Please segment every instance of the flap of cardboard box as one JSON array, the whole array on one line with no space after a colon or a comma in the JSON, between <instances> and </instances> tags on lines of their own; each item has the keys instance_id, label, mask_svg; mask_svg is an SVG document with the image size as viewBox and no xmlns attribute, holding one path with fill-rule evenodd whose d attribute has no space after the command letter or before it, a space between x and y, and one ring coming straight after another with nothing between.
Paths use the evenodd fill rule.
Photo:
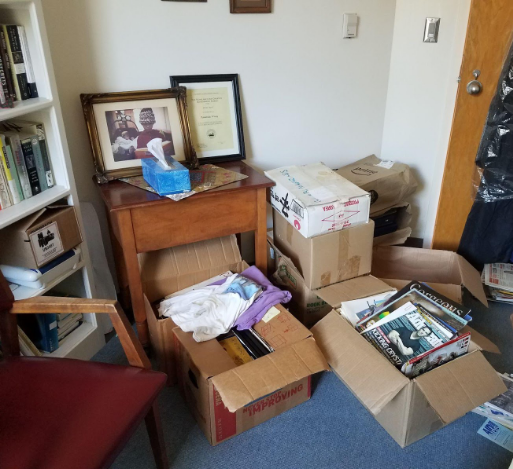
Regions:
<instances>
[{"instance_id":1,"label":"flap of cardboard box","mask_svg":"<svg viewBox=\"0 0 513 469\"><path fill-rule=\"evenodd\" d=\"M430 404L440 417L443 422L447 424L461 417L476 407L506 391L506 387L493 368L478 350L463 356L437 368L415 379L417 384Z\"/></svg>"},{"instance_id":2,"label":"flap of cardboard box","mask_svg":"<svg viewBox=\"0 0 513 469\"><path fill-rule=\"evenodd\" d=\"M416 248L393 246L376 246L373 253L372 274L379 278L387 279L415 280L429 284L436 283L443 284L464 285L469 291L474 296L482 303L487 306L486 296L481 282L479 273L466 261L460 256L454 252Z\"/></svg>"},{"instance_id":3,"label":"flap of cardboard box","mask_svg":"<svg viewBox=\"0 0 513 469\"><path fill-rule=\"evenodd\" d=\"M490 340L467 325L460 331L460 335L461 334L469 332L471 333L471 341L480 348L479 349L484 351L497 354L501 354L500 349Z\"/></svg>"},{"instance_id":4,"label":"flap of cardboard box","mask_svg":"<svg viewBox=\"0 0 513 469\"><path fill-rule=\"evenodd\" d=\"M166 295L200 282L229 270L238 270L242 261L235 235L227 236L151 252L139 254L139 261L143 286L148 297L151 302L158 300Z\"/></svg>"},{"instance_id":5,"label":"flap of cardboard box","mask_svg":"<svg viewBox=\"0 0 513 469\"><path fill-rule=\"evenodd\" d=\"M203 342L196 342L193 338L192 333L182 331L179 327L174 327L173 332L174 336L182 345L187 352L203 378L206 379L236 367L236 365L222 347L217 340L211 340Z\"/></svg>"},{"instance_id":6,"label":"flap of cardboard box","mask_svg":"<svg viewBox=\"0 0 513 469\"><path fill-rule=\"evenodd\" d=\"M318 372L324 371L329 369L328 365L312 337L278 350L270 354L211 378L212 382L222 398L223 402L230 412L234 412L253 401L306 377Z\"/></svg>"},{"instance_id":7,"label":"flap of cardboard box","mask_svg":"<svg viewBox=\"0 0 513 469\"><path fill-rule=\"evenodd\" d=\"M254 330L259 333L264 340L272 347L276 350L301 341L312 336L311 331L298 321L290 312L285 309L282 305L278 304L267 313L262 320L253 326Z\"/></svg>"},{"instance_id":8,"label":"flap of cardboard box","mask_svg":"<svg viewBox=\"0 0 513 469\"><path fill-rule=\"evenodd\" d=\"M364 298L386 292L392 290L391 286L376 278L371 275L359 277L325 287L315 291L316 294L330 305L337 308L343 302Z\"/></svg>"},{"instance_id":9,"label":"flap of cardboard box","mask_svg":"<svg viewBox=\"0 0 513 469\"><path fill-rule=\"evenodd\" d=\"M410 380L399 371L352 327L349 323L336 312L333 311L311 328L318 345L331 367L353 392L374 415L378 414L399 392Z\"/></svg>"}]
</instances>

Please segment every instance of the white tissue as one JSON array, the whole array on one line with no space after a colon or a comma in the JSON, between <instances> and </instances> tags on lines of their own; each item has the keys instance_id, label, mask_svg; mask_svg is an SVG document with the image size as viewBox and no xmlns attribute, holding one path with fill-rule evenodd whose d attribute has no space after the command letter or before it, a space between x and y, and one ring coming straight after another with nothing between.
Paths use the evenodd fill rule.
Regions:
<instances>
[{"instance_id":1,"label":"white tissue","mask_svg":"<svg viewBox=\"0 0 513 469\"><path fill-rule=\"evenodd\" d=\"M155 138L148 142L147 147L149 152L157 158L159 164L165 169L172 169L167 162L166 159L163 148L162 143L163 142L162 138Z\"/></svg>"}]
</instances>

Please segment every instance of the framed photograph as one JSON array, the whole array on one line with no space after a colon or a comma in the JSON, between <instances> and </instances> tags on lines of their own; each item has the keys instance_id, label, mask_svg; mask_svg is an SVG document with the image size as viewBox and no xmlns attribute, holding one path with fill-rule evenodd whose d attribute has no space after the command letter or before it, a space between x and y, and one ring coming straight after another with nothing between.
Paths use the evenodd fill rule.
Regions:
<instances>
[{"instance_id":1,"label":"framed photograph","mask_svg":"<svg viewBox=\"0 0 513 469\"><path fill-rule=\"evenodd\" d=\"M206 163L215 163L245 159L245 149L238 79L238 74L225 74L222 75L170 76L172 87L182 86L187 88L187 105L190 124L192 142L199 161Z\"/></svg>"},{"instance_id":2,"label":"framed photograph","mask_svg":"<svg viewBox=\"0 0 513 469\"><path fill-rule=\"evenodd\" d=\"M182 87L173 89L93 94L82 94L81 99L94 159L97 181L101 183L124 177L137 176L142 174L141 159L154 156L148 151L148 143L153 140L162 147L164 154L191 167L197 167L196 156L192 145L186 103L186 89Z\"/></svg>"},{"instance_id":3,"label":"framed photograph","mask_svg":"<svg viewBox=\"0 0 513 469\"><path fill-rule=\"evenodd\" d=\"M230 0L230 13L271 13L271 0Z\"/></svg>"}]
</instances>

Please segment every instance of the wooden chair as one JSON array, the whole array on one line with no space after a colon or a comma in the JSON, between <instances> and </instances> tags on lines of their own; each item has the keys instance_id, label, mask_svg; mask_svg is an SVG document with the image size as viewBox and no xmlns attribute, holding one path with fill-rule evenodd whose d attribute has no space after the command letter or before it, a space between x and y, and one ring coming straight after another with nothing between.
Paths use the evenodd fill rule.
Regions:
<instances>
[{"instance_id":1,"label":"wooden chair","mask_svg":"<svg viewBox=\"0 0 513 469\"><path fill-rule=\"evenodd\" d=\"M168 464L156 398L166 382L166 374L151 371L151 365L122 309L116 301L83 299L42 297L15 302L6 281L0 272L0 335L4 357L0 364L0 468L13 469L92 469L107 468L112 464L140 423L145 420L158 469L168 469ZM60 358L20 357L16 315L30 313L100 313L109 314L131 367Z\"/></svg>"}]
</instances>

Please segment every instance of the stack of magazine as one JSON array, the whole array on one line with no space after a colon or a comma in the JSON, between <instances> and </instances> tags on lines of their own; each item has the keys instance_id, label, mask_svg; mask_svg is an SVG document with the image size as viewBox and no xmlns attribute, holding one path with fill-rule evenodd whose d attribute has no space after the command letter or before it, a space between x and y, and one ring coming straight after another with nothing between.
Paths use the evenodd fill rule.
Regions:
<instances>
[{"instance_id":1,"label":"stack of magazine","mask_svg":"<svg viewBox=\"0 0 513 469\"><path fill-rule=\"evenodd\" d=\"M368 309L355 324L356 329L394 365L410 378L417 376L468 352L470 341L470 332L463 333L463 329L471 319L469 309L449 299L422 283L413 281L388 299L378 307Z\"/></svg>"},{"instance_id":2,"label":"stack of magazine","mask_svg":"<svg viewBox=\"0 0 513 469\"><path fill-rule=\"evenodd\" d=\"M507 388L507 391L488 402L474 409L473 412L488 418L512 430L513 430L513 375L502 374L498 373L499 376L502 380Z\"/></svg>"},{"instance_id":3,"label":"stack of magazine","mask_svg":"<svg viewBox=\"0 0 513 469\"><path fill-rule=\"evenodd\" d=\"M485 264L482 275L482 280L486 287L488 299L492 301L508 303L513 303L513 264L501 263L497 263L493 264Z\"/></svg>"}]
</instances>

